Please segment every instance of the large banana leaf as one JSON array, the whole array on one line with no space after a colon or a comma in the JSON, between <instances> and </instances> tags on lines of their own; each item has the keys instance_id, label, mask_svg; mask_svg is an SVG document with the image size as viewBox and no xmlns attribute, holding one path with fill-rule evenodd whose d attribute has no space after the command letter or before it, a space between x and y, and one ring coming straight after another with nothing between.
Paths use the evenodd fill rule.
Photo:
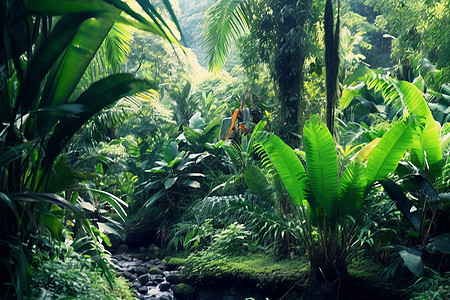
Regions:
<instances>
[{"instance_id":1,"label":"large banana leaf","mask_svg":"<svg viewBox=\"0 0 450 300\"><path fill-rule=\"evenodd\" d=\"M328 224L334 224L340 212L338 197L339 180L337 162L337 155L334 141L330 133L324 123L314 115L304 126L304 144L306 156L307 168L307 174L311 189L311 196L308 200L311 207L316 213L320 220L324 220Z\"/></svg>"},{"instance_id":2,"label":"large banana leaf","mask_svg":"<svg viewBox=\"0 0 450 300\"><path fill-rule=\"evenodd\" d=\"M28 67L23 83L21 87L18 99L18 104L24 112L29 111L33 104L37 106L32 109L36 109L39 102L35 100L40 90L42 82L52 66L54 65L56 60L68 46L76 35L82 23L88 18L93 16L93 14L75 14L62 17L56 24L49 37L45 42L41 42L37 47Z\"/></svg>"},{"instance_id":3,"label":"large banana leaf","mask_svg":"<svg viewBox=\"0 0 450 300\"><path fill-rule=\"evenodd\" d=\"M361 163L365 162L368 158L373 149L377 146L380 140L380 138L375 138L377 139L372 140L369 144L365 145L358 153L353 156L352 161L354 161L356 163Z\"/></svg>"},{"instance_id":4,"label":"large banana leaf","mask_svg":"<svg viewBox=\"0 0 450 300\"><path fill-rule=\"evenodd\" d=\"M401 121L396 122L394 126L386 133L383 136L371 153L368 159L367 166L367 178L369 185L376 181L382 181L387 179L388 175L394 171L404 154L411 146L416 130L416 124L410 119L406 119Z\"/></svg>"},{"instance_id":5,"label":"large banana leaf","mask_svg":"<svg viewBox=\"0 0 450 300\"><path fill-rule=\"evenodd\" d=\"M414 116L420 117L425 119L425 129L417 134L420 135L415 139L412 148L412 155L413 161L425 173L429 174L432 180L441 174L443 164L442 157L442 153L439 146L439 131L436 129L435 122L427 103L423 97L421 92L414 84L404 81L399 81L373 70L372 74L366 76L365 82L355 85L344 90L341 100L341 110L350 104L351 100L361 92L361 88L366 85L368 89L374 89L376 92L381 91L386 104L390 104L397 109Z\"/></svg>"},{"instance_id":6,"label":"large banana leaf","mask_svg":"<svg viewBox=\"0 0 450 300\"><path fill-rule=\"evenodd\" d=\"M427 104L420 91L415 85L405 81L401 81L399 87L410 114L425 117L425 127L420 134L420 143L416 143L413 150L417 152L420 164L420 168L425 172L428 166L432 180L441 174L443 165L442 154L440 146L439 133L436 127L435 121Z\"/></svg>"},{"instance_id":7,"label":"large banana leaf","mask_svg":"<svg viewBox=\"0 0 450 300\"><path fill-rule=\"evenodd\" d=\"M308 187L308 182L305 171L301 162L293 150L279 138L272 134L257 144L262 147L272 163L275 167L293 203L297 204L301 204L308 199L306 199Z\"/></svg>"},{"instance_id":8,"label":"large banana leaf","mask_svg":"<svg viewBox=\"0 0 450 300\"><path fill-rule=\"evenodd\" d=\"M67 103L70 97L78 84L86 69L114 23L111 19L99 18L93 18L84 22L79 29L68 48L61 63L58 67L55 75L50 82L50 86L47 86L44 92L41 106L51 106Z\"/></svg>"},{"instance_id":9,"label":"large banana leaf","mask_svg":"<svg viewBox=\"0 0 450 300\"><path fill-rule=\"evenodd\" d=\"M359 213L361 206L363 200L365 195L367 185L366 172L366 168L363 164L359 163L352 163L347 167L342 176L340 180L339 193L339 201L341 209L341 215L350 215L356 217Z\"/></svg>"},{"instance_id":10,"label":"large banana leaf","mask_svg":"<svg viewBox=\"0 0 450 300\"><path fill-rule=\"evenodd\" d=\"M78 129L91 117L105 107L112 104L120 98L151 89L156 89L157 85L153 82L137 79L132 74L116 74L103 79L93 84L76 100L75 104L81 105L85 107L85 111L69 118L69 116L62 118L55 128L46 148L46 154L43 165L49 167Z\"/></svg>"}]
</instances>

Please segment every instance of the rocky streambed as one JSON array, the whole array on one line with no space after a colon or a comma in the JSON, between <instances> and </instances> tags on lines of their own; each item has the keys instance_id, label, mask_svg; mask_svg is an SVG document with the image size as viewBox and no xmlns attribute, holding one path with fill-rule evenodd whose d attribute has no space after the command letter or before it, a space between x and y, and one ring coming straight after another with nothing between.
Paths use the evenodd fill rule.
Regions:
<instances>
[{"instance_id":1,"label":"rocky streambed","mask_svg":"<svg viewBox=\"0 0 450 300\"><path fill-rule=\"evenodd\" d=\"M168 300L194 300L194 287L182 282L184 277L180 271L172 270L168 270L166 263L156 258L149 261L144 261L140 259L134 258L124 254L113 255L112 260L117 272L117 276L121 276L129 281L129 285L135 296L139 299Z\"/></svg>"}]
</instances>

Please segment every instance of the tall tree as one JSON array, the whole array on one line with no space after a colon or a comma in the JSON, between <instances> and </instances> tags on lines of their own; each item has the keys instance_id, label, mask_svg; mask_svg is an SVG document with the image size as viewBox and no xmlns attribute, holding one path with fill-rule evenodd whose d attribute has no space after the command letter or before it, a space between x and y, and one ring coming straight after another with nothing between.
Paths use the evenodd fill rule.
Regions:
<instances>
[{"instance_id":1,"label":"tall tree","mask_svg":"<svg viewBox=\"0 0 450 300\"><path fill-rule=\"evenodd\" d=\"M309 52L308 48L310 41L308 37L317 19L313 9L313 0L272 0L268 1L246 0L218 0L207 12L204 35L205 39L205 47L209 57L209 70L219 70L225 61L226 54L232 43L247 32L259 49L260 58L271 66L271 75L277 88L281 117L279 134L292 146L297 146L298 141L291 133L301 133L303 121L302 114L306 107L306 102L302 101L303 77L303 70L304 62Z\"/></svg>"},{"instance_id":2,"label":"tall tree","mask_svg":"<svg viewBox=\"0 0 450 300\"><path fill-rule=\"evenodd\" d=\"M339 5L339 0L338 1L338 14L336 23L336 27L334 24L334 18L332 2L331 0L327 0L326 3L324 17L325 43L325 56L326 78L326 89L327 99L326 118L327 126L331 134L333 135L334 129L334 116L337 97L337 83L339 67L339 28L340 24Z\"/></svg>"}]
</instances>

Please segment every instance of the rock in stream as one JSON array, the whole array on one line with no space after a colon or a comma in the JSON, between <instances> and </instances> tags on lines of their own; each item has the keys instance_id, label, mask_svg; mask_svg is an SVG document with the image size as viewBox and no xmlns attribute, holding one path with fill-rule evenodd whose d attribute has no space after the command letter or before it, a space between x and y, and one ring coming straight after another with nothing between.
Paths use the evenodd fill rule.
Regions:
<instances>
[{"instance_id":1,"label":"rock in stream","mask_svg":"<svg viewBox=\"0 0 450 300\"><path fill-rule=\"evenodd\" d=\"M188 300L194 299L194 288L190 287L190 293L185 295L178 295L176 299L174 297L174 289L178 284L187 285L182 283L180 271L166 271L166 264L158 259L148 261L144 261L139 259L133 258L125 254L113 255L112 260L116 270L117 276L121 276L127 279L135 297L139 299L166 300Z\"/></svg>"}]
</instances>

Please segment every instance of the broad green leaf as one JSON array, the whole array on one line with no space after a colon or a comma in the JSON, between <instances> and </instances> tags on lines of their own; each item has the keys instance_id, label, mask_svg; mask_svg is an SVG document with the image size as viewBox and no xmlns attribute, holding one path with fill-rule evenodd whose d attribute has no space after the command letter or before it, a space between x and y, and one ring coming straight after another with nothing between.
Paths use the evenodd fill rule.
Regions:
<instances>
[{"instance_id":1,"label":"broad green leaf","mask_svg":"<svg viewBox=\"0 0 450 300\"><path fill-rule=\"evenodd\" d=\"M166 190L170 189L175 183L177 181L178 177L170 177L164 180L164 186Z\"/></svg>"},{"instance_id":2,"label":"broad green leaf","mask_svg":"<svg viewBox=\"0 0 450 300\"><path fill-rule=\"evenodd\" d=\"M352 161L356 163L361 163L365 162L372 151L377 145L379 143L380 139L381 138L377 138L373 140L368 144L366 145L359 151L353 156Z\"/></svg>"},{"instance_id":3,"label":"broad green leaf","mask_svg":"<svg viewBox=\"0 0 450 300\"><path fill-rule=\"evenodd\" d=\"M359 214L362 202L364 198L366 190L367 183L366 174L366 168L362 163L355 162L347 166L340 180L339 193L339 198L341 209L341 215L350 215L355 217Z\"/></svg>"},{"instance_id":4,"label":"broad green leaf","mask_svg":"<svg viewBox=\"0 0 450 300\"><path fill-rule=\"evenodd\" d=\"M82 24L66 52L51 82L51 86L48 86L44 92L42 105L46 106L63 104L68 102L71 95L75 89L89 64L108 33L113 25L115 21L105 18L91 18Z\"/></svg>"},{"instance_id":5,"label":"broad green leaf","mask_svg":"<svg viewBox=\"0 0 450 300\"><path fill-rule=\"evenodd\" d=\"M274 135L268 135L268 137L258 143L264 150L271 162L275 167L293 203L300 205L306 200L308 182L304 168L299 159L292 149L279 138Z\"/></svg>"},{"instance_id":6,"label":"broad green leaf","mask_svg":"<svg viewBox=\"0 0 450 300\"><path fill-rule=\"evenodd\" d=\"M53 165L48 182L47 181L46 187L41 187L40 191L44 191L53 193L60 192L74 184L76 177L74 171L66 162L65 155L59 157L55 164Z\"/></svg>"},{"instance_id":7,"label":"broad green leaf","mask_svg":"<svg viewBox=\"0 0 450 300\"><path fill-rule=\"evenodd\" d=\"M189 127L192 129L200 129L204 127L205 123L203 119L201 118L201 114L200 112L196 112L189 120Z\"/></svg>"},{"instance_id":8,"label":"broad green leaf","mask_svg":"<svg viewBox=\"0 0 450 300\"><path fill-rule=\"evenodd\" d=\"M178 155L179 154L178 149L178 145L175 141L171 141L166 147L166 149L164 153L164 161L168 163L169 163L175 159Z\"/></svg>"},{"instance_id":9,"label":"broad green leaf","mask_svg":"<svg viewBox=\"0 0 450 300\"><path fill-rule=\"evenodd\" d=\"M396 122L394 126L386 133L383 136L369 156L367 164L367 174L368 184L370 185L376 181L382 181L387 179L388 175L394 171L406 151L411 146L413 137L415 134L415 123L410 119L400 121Z\"/></svg>"},{"instance_id":10,"label":"broad green leaf","mask_svg":"<svg viewBox=\"0 0 450 300\"><path fill-rule=\"evenodd\" d=\"M438 251L444 254L450 254L450 233L446 233L432 238L431 240L430 238L430 242L427 247L433 251Z\"/></svg>"},{"instance_id":11,"label":"broad green leaf","mask_svg":"<svg viewBox=\"0 0 450 300\"><path fill-rule=\"evenodd\" d=\"M403 95L404 100L410 113L410 114L420 116L425 118L425 127L420 135L421 139L421 147L414 151L425 151L430 172L433 178L435 178L441 174L443 165L442 154L440 146L439 133L436 129L435 121L427 104L422 95L421 91L417 89L417 87L410 83L405 81L401 81L399 87ZM423 163L420 168L425 172L425 163Z\"/></svg>"},{"instance_id":12,"label":"broad green leaf","mask_svg":"<svg viewBox=\"0 0 450 300\"><path fill-rule=\"evenodd\" d=\"M122 236L118 231L108 224L106 223L101 222L97 222L97 226L99 227L99 231L102 233L106 234L113 234L119 237L123 237Z\"/></svg>"},{"instance_id":13,"label":"broad green leaf","mask_svg":"<svg viewBox=\"0 0 450 300\"><path fill-rule=\"evenodd\" d=\"M419 91L423 91L424 89L425 83L423 78L420 75L414 79L412 83Z\"/></svg>"},{"instance_id":14,"label":"broad green leaf","mask_svg":"<svg viewBox=\"0 0 450 300\"><path fill-rule=\"evenodd\" d=\"M47 40L38 44L32 59L31 60L19 93L18 104L26 111L32 108L33 104L40 104L35 100L41 88L41 84L48 72L63 52L70 44L77 33L82 23L88 18L94 16L93 14L77 14L62 17L56 24ZM37 105L34 105L33 109L37 109Z\"/></svg>"},{"instance_id":15,"label":"broad green leaf","mask_svg":"<svg viewBox=\"0 0 450 300\"><path fill-rule=\"evenodd\" d=\"M128 204L122 200L118 197L108 192L96 189L86 188L80 189L82 190L86 190L96 194L109 203L118 214L123 221L127 221L127 215L124 208L128 207Z\"/></svg>"},{"instance_id":16,"label":"broad green leaf","mask_svg":"<svg viewBox=\"0 0 450 300\"><path fill-rule=\"evenodd\" d=\"M304 126L303 135L307 166L307 174L311 190L311 197L309 197L308 202L319 218L318 220L322 220L329 224L335 223L340 211L338 196L339 182L336 150L333 138L325 125L317 116L313 116Z\"/></svg>"},{"instance_id":17,"label":"broad green leaf","mask_svg":"<svg viewBox=\"0 0 450 300\"><path fill-rule=\"evenodd\" d=\"M423 262L421 257L421 253L416 253L412 253L406 250L403 250L399 253L405 264L408 268L415 276L420 277L423 275L424 265L423 267Z\"/></svg>"},{"instance_id":18,"label":"broad green leaf","mask_svg":"<svg viewBox=\"0 0 450 300\"><path fill-rule=\"evenodd\" d=\"M244 174L244 178L248 188L253 194L261 196L264 200L269 199L270 195L269 184L266 177L262 171L257 167L252 165L248 165L245 169Z\"/></svg>"},{"instance_id":19,"label":"broad green leaf","mask_svg":"<svg viewBox=\"0 0 450 300\"><path fill-rule=\"evenodd\" d=\"M340 101L340 109L343 110L349 105L356 96L360 95L360 90L366 86L365 82L361 82L357 84L355 83L348 87L343 90Z\"/></svg>"},{"instance_id":20,"label":"broad green leaf","mask_svg":"<svg viewBox=\"0 0 450 300\"><path fill-rule=\"evenodd\" d=\"M199 182L198 181L190 180L185 180L187 181L183 181L183 183L192 188L200 188L201 186Z\"/></svg>"},{"instance_id":21,"label":"broad green leaf","mask_svg":"<svg viewBox=\"0 0 450 300\"><path fill-rule=\"evenodd\" d=\"M63 231L64 227L59 218L50 212L44 212L40 214L40 219L42 223L43 224L47 227L56 238L58 241L63 242L64 240Z\"/></svg>"},{"instance_id":22,"label":"broad green leaf","mask_svg":"<svg viewBox=\"0 0 450 300\"><path fill-rule=\"evenodd\" d=\"M46 147L46 155L44 159L43 165L49 167L55 159L61 152L63 148L81 126L91 117L105 107L112 104L119 99L126 96L132 95L138 92L156 88L156 84L149 81L137 79L132 74L115 74L107 77L93 84L77 99L75 103L85 106L85 111L72 117L63 117L56 126L52 135Z\"/></svg>"}]
</instances>

